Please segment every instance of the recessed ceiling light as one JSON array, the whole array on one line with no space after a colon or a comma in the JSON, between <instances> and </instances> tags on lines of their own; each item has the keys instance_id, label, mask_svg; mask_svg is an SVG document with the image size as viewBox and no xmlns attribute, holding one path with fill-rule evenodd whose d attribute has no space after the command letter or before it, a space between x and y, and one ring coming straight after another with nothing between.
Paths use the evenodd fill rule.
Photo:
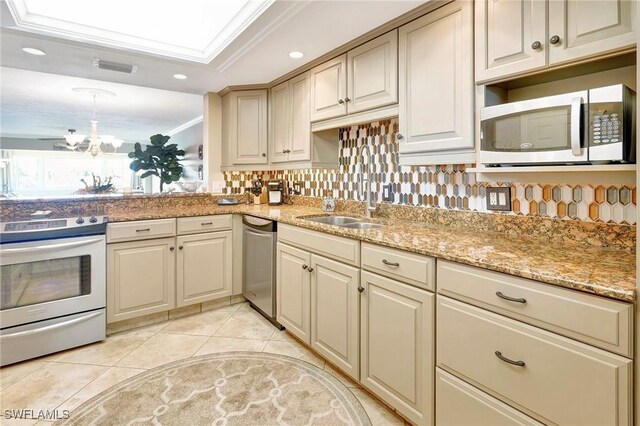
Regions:
<instances>
[{"instance_id":1,"label":"recessed ceiling light","mask_svg":"<svg viewBox=\"0 0 640 426\"><path fill-rule=\"evenodd\" d=\"M304 55L302 52L298 51L291 51L289 54L290 57L296 59L302 58Z\"/></svg>"},{"instance_id":2,"label":"recessed ceiling light","mask_svg":"<svg viewBox=\"0 0 640 426\"><path fill-rule=\"evenodd\" d=\"M172 76L176 79L183 80L189 78L186 75L182 74L175 74Z\"/></svg>"},{"instance_id":3,"label":"recessed ceiling light","mask_svg":"<svg viewBox=\"0 0 640 426\"><path fill-rule=\"evenodd\" d=\"M47 53L42 50L38 49L29 47L24 47L26 48L22 48L22 52L23 51L26 53L33 55L41 56L45 56L46 54Z\"/></svg>"}]
</instances>

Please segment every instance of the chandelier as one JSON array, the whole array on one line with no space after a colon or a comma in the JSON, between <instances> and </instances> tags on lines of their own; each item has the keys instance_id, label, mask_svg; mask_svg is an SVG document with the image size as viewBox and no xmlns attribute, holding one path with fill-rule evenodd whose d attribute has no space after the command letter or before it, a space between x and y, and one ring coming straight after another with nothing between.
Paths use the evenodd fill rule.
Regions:
<instances>
[{"instance_id":1,"label":"chandelier","mask_svg":"<svg viewBox=\"0 0 640 426\"><path fill-rule=\"evenodd\" d=\"M73 92L88 93L93 96L93 115L90 121L91 125L91 130L87 141L87 136L83 134L78 134L75 129L69 129L69 133L64 136L68 148L72 150L85 153L87 152L95 157L101 153L115 153L124 141L121 139L117 139L112 135L98 135L96 115L96 97L100 95L105 96L115 96L114 93L99 89L85 88L73 88Z\"/></svg>"}]
</instances>

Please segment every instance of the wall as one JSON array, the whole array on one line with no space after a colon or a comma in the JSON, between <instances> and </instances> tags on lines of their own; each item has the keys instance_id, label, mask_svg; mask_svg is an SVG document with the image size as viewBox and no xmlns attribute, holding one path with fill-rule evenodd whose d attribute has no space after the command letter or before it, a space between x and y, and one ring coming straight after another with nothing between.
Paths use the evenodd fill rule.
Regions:
<instances>
[{"instance_id":1,"label":"wall","mask_svg":"<svg viewBox=\"0 0 640 426\"><path fill-rule=\"evenodd\" d=\"M514 183L487 184L475 181L475 174L466 172L470 164L412 167L398 165L398 146L395 137L398 128L397 119L383 121L340 129L338 134L339 152L339 170L312 169L268 172L225 172L225 194L241 194L258 175L265 181L274 178L288 180L290 187L294 181L304 181L302 195L321 197L332 195L338 199L359 200L356 164L360 154L360 146L367 142L371 145L374 161L372 181L377 200L382 202L382 185L391 184L394 192L394 203L408 205L486 212L486 187L490 185L497 186L507 186L511 188L513 214L593 222L636 225L636 187L601 185L597 182L587 182L583 185L553 185Z\"/></svg>"},{"instance_id":2,"label":"wall","mask_svg":"<svg viewBox=\"0 0 640 426\"><path fill-rule=\"evenodd\" d=\"M180 162L184 165L182 181L194 181L198 180L198 166L203 165L203 161L198 158L198 146L203 144L203 123L199 122L171 136L170 143L174 143L178 144L179 148L185 150L185 154L184 159Z\"/></svg>"}]
</instances>

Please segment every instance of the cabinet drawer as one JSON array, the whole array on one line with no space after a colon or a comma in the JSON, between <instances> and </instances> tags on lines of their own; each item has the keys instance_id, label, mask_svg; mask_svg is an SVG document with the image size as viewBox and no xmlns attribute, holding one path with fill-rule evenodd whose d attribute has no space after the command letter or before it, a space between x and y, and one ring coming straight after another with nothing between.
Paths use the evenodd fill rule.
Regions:
<instances>
[{"instance_id":1,"label":"cabinet drawer","mask_svg":"<svg viewBox=\"0 0 640 426\"><path fill-rule=\"evenodd\" d=\"M232 215L212 215L210 216L204 216L181 218L177 218L177 231L178 235L206 232L225 230L230 230L232 227Z\"/></svg>"},{"instance_id":2,"label":"cabinet drawer","mask_svg":"<svg viewBox=\"0 0 640 426\"><path fill-rule=\"evenodd\" d=\"M633 305L541 283L535 281L447 261L438 261L437 274L437 286L440 293L528 323L631 358L633 350L633 322Z\"/></svg>"},{"instance_id":3,"label":"cabinet drawer","mask_svg":"<svg viewBox=\"0 0 640 426\"><path fill-rule=\"evenodd\" d=\"M304 248L321 255L349 264L356 266L360 266L360 245L359 241L353 240L324 233L287 225L280 225L278 229L278 241L285 242L292 245Z\"/></svg>"},{"instance_id":4,"label":"cabinet drawer","mask_svg":"<svg viewBox=\"0 0 640 426\"><path fill-rule=\"evenodd\" d=\"M629 425L632 418L632 361L482 309L438 295L437 300L437 362L438 366L478 386L512 406L547 424L575 425L579 424L610 425Z\"/></svg>"},{"instance_id":5,"label":"cabinet drawer","mask_svg":"<svg viewBox=\"0 0 640 426\"><path fill-rule=\"evenodd\" d=\"M137 221L117 223L111 223L107 225L107 243L141 240L174 236L176 231L176 220L172 218L170 219L164 219Z\"/></svg>"},{"instance_id":6,"label":"cabinet drawer","mask_svg":"<svg viewBox=\"0 0 640 426\"><path fill-rule=\"evenodd\" d=\"M363 243L361 252L362 264L363 269L378 273L428 290L435 291L435 274L436 262L434 258L410 253L395 249L375 245L367 243Z\"/></svg>"},{"instance_id":7,"label":"cabinet drawer","mask_svg":"<svg viewBox=\"0 0 640 426\"><path fill-rule=\"evenodd\" d=\"M504 426L514 425L531 426L542 426L542 424L463 381L436 367L436 424L440 426L462 426L481 425Z\"/></svg>"}]
</instances>

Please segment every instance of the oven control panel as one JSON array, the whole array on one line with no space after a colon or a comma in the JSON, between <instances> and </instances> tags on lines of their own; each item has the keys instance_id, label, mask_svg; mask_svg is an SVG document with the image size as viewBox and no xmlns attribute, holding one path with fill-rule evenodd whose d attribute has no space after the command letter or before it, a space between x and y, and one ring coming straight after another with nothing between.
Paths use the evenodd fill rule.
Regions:
<instances>
[{"instance_id":1,"label":"oven control panel","mask_svg":"<svg viewBox=\"0 0 640 426\"><path fill-rule=\"evenodd\" d=\"M98 235L105 234L108 220L107 216L98 216L92 215L87 217L62 218L0 223L0 244L12 242L16 242L63 238L91 235Z\"/></svg>"},{"instance_id":2,"label":"oven control panel","mask_svg":"<svg viewBox=\"0 0 640 426\"><path fill-rule=\"evenodd\" d=\"M1 231L6 232L14 232L36 230L43 230L48 229L63 228L67 226L67 219L58 219L54 220L33 221L25 222L18 222L6 223Z\"/></svg>"}]
</instances>

